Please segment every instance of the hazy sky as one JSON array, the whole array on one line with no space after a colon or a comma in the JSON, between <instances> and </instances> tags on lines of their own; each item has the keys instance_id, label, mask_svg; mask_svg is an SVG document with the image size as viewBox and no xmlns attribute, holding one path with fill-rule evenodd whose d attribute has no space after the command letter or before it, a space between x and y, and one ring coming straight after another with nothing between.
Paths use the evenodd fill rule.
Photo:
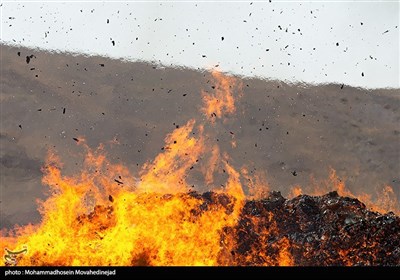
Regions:
<instances>
[{"instance_id":1,"label":"hazy sky","mask_svg":"<svg viewBox=\"0 0 400 280\"><path fill-rule=\"evenodd\" d=\"M192 1L121 1L117 2L69 1L2 1L1 12L1 43L13 44L57 50L106 55L111 57L154 61L167 65L182 65L198 68L210 68L217 64L221 70L244 75L286 80L318 83L335 82L364 87L399 87L399 1L376 1L372 2L350 1L331 2L289 1L228 1L224 2Z\"/></svg>"}]
</instances>

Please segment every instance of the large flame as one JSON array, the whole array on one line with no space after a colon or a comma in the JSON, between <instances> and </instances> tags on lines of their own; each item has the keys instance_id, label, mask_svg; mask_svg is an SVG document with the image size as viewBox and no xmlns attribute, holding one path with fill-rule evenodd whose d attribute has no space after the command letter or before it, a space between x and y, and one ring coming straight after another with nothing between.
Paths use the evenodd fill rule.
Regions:
<instances>
[{"instance_id":1,"label":"large flame","mask_svg":"<svg viewBox=\"0 0 400 280\"><path fill-rule=\"evenodd\" d=\"M212 208L200 213L201 201L189 193L178 193L174 195L166 195L153 189L143 192L141 183L153 185L153 180L139 183L137 189L125 185L131 178L129 174L120 177L124 184L115 183L112 179L120 172L119 165L112 165L101 155L96 156L89 151L88 160L85 164L85 170L97 170L96 174L83 174L78 178L63 177L54 163L46 167L44 182L52 188L52 196L41 205L42 219L41 225L19 228L16 232L17 238L2 238L2 246L17 248L23 245L28 248L28 253L18 261L19 265L188 265L217 265L219 257L224 248L220 241L223 228L234 226L241 207L233 207L231 213L222 207ZM241 199L236 179L237 174L233 172L228 191L238 199ZM240 205L238 200L234 205Z\"/></svg>"},{"instance_id":2,"label":"large flame","mask_svg":"<svg viewBox=\"0 0 400 280\"><path fill-rule=\"evenodd\" d=\"M1 240L1 250L7 253L7 258L2 259L2 265L146 265L208 265L231 264L228 245L233 246L233 241L224 235L224 229L235 227L245 198L241 186L238 172L229 164L227 155L223 163L229 177L224 190L219 190L230 197L230 201L202 210L203 201L190 192L190 186L186 181L187 171L195 165L205 150L202 124L195 126L195 120L189 120L186 125L176 129L166 137L163 151L152 161L147 162L143 167L138 180L122 165L113 164L107 160L102 146L93 151L85 144L83 138L79 142L87 151L82 173L73 177L61 176L61 162L54 153L49 153L44 173L43 183L49 186L51 194L47 200L39 203L43 222L34 226L17 227L13 232L3 233ZM217 87L215 97L203 95L210 109L220 118L224 112L234 112L234 102L230 87L234 85L235 80L218 73L213 73ZM222 164L218 146L213 147L209 161L211 165ZM206 182L212 184L213 168L205 171ZM29 248L18 255L13 248Z\"/></svg>"},{"instance_id":3,"label":"large flame","mask_svg":"<svg viewBox=\"0 0 400 280\"><path fill-rule=\"evenodd\" d=\"M264 197L269 185L262 176L250 176L244 167L240 173L231 165L229 156L221 151L217 145L208 145L204 124L189 120L186 124L167 135L162 152L143 166L138 176L134 176L126 167L108 161L102 145L93 151L88 147L83 139L79 141L86 153L83 169L75 176L62 176L62 162L53 151L49 153L44 172L43 184L49 186L50 195L45 201L39 202L42 219L39 224L17 227L10 232L2 231L0 249L5 254L0 265L25 265L30 266L57 265L61 266L112 265L124 266L137 265L246 265L294 265L289 238L284 237L271 244L267 241L278 231L271 213L246 218L257 233L257 242L250 247L243 256L231 256L239 245L235 238L238 222L243 216L242 210L246 199L241 183L241 178L248 182L250 198ZM240 84L233 78L213 71L214 84L212 92L202 91L204 105L202 111L212 123L235 111L234 89L240 91ZM201 158L205 159L206 167L200 166L207 185L212 185L214 172L222 166L228 177L224 187L207 194L207 199L219 203L205 203L205 198L192 190L187 180L188 170L196 166ZM394 207L389 200L394 191L387 186L381 204ZM344 195L352 195L340 181L335 187ZM302 190L298 186L292 193L299 196ZM337 182L336 174L332 173L331 180ZM263 227L266 220L273 226ZM273 256L268 254L272 250Z\"/></svg>"}]
</instances>

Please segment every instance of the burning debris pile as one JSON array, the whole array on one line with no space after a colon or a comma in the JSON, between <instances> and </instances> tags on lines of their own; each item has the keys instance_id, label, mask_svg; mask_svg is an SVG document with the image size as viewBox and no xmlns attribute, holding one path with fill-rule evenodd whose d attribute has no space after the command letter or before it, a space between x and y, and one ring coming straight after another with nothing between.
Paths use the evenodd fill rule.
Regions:
<instances>
[{"instance_id":1,"label":"burning debris pile","mask_svg":"<svg viewBox=\"0 0 400 280\"><path fill-rule=\"evenodd\" d=\"M94 265L121 265L124 251L129 262L122 265L191 265L286 266L400 266L400 217L391 212L382 214L368 210L358 199L340 196L334 191L322 196L301 195L291 199L286 199L278 192L271 192L268 197L256 200L246 200L234 224L226 223L235 215L237 202L236 198L226 193L206 192L202 194L194 191L188 193L162 196L146 195L136 202L142 209L152 207L145 200L156 199L160 212L169 211L169 219L158 228L153 221L147 222L138 217L132 217L151 227L148 232L138 232L138 236L120 232L107 241L113 228L119 227L116 216L118 205L114 205L114 198L109 196L109 206L96 205L91 213L79 215L73 225L76 243L67 248L68 254L52 252L60 243L48 233L47 246L35 252L36 247L30 248L34 253L29 256L26 246L17 255L7 249L8 254L5 259L5 265L14 265L20 263L24 265L72 265L77 264ZM83 229L91 229L86 233L86 253L82 254L78 238L85 238L82 233ZM116 259L109 259L111 248L119 251L121 255L115 254ZM95 259L103 254L105 258L101 264ZM66 244L70 235L65 231ZM180 209L178 203L182 204L187 209ZM182 233L176 232L177 229L189 231ZM110 241L114 244L110 248L106 245ZM178 209L171 209L172 205L178 206ZM140 214L148 215L148 210ZM155 219L157 225L161 219Z\"/></svg>"},{"instance_id":2,"label":"burning debris pile","mask_svg":"<svg viewBox=\"0 0 400 280\"><path fill-rule=\"evenodd\" d=\"M207 144L208 136L205 124L192 119L166 136L164 150L142 167L139 177L132 175L127 167L107 161L102 144L96 151L88 147L83 138L76 142L88 151L80 173L73 176L65 176L61 174L62 163L54 153L50 153L44 171L43 183L49 187L49 198L39 203L42 220L40 224L17 227L10 231L2 230L0 238L0 250L5 253L0 265L53 266L130 266L139 265L200 266L234 265L238 266L275 265L293 266L364 265L400 265L400 217L390 212L384 215L367 209L365 205L351 195L342 182L336 185L337 192L316 196L302 195L300 189L293 190L294 198L286 199L278 192L270 192L268 196L248 197L244 191L244 181L251 180L244 167L239 173L230 162L228 154L220 152L219 146ZM203 92L205 106L203 110L212 129L219 118L235 111L233 93L235 79L213 72L217 85L214 94ZM223 188L215 188L202 194L192 190L187 173L197 164L200 168L208 185L213 185L213 174L221 169L227 177ZM246 187L256 194L269 190L261 184ZM385 190L384 203L394 192L388 185Z\"/></svg>"},{"instance_id":3,"label":"burning debris pile","mask_svg":"<svg viewBox=\"0 0 400 280\"><path fill-rule=\"evenodd\" d=\"M167 228L160 227L161 233L150 229L147 235L140 231L138 236L121 234L111 237L116 250L121 247L120 253L126 252L129 262L123 265L189 265L198 264L248 266L376 266L400 266L400 217L391 212L382 214L368 210L364 204L357 199L339 196L336 191L320 196L301 195L291 199L286 199L278 192L270 192L269 196L262 199L245 201L235 224L225 223L235 215L237 199L231 195L224 193L210 192L200 193L192 191L188 193L169 194L156 197L147 195L137 201L143 207L149 207L145 201L154 197L162 211L170 211L169 215L171 220L164 223ZM79 233L89 225L91 232L86 232L92 238L87 240L87 254L64 256L57 254L51 256L55 259L46 257L46 251L50 253L55 246L49 243L45 252L37 251L28 257L26 246L19 255L8 254L5 265L14 265L20 263L27 265L66 265L81 264L90 265L97 264L96 251L107 248L106 236L116 225L116 209L119 205L114 205L114 199L110 195L108 207L96 205L91 213L79 215L74 224L78 229L76 238L80 238ZM168 231L178 226L181 230L193 230L187 224L193 224L195 231L182 233ZM178 202L182 202L188 209L170 209ZM102 265L119 265L106 258ZM79 244L69 248L69 251L79 250ZM140 247L132 246L140 237ZM209 213L218 214L222 217L211 217ZM166 236L170 236L166 242L162 242ZM178 220L170 215L178 215ZM218 221L226 226L217 225ZM110 254L103 251L105 257ZM198 246L203 250L194 249ZM91 251L94 258L90 259ZM52 242L50 237L46 242ZM117 258L113 261L123 261Z\"/></svg>"},{"instance_id":4,"label":"burning debris pile","mask_svg":"<svg viewBox=\"0 0 400 280\"><path fill-rule=\"evenodd\" d=\"M382 214L368 210L364 204L357 199L339 196L337 192L333 191L321 196L301 195L292 199L285 199L280 192L271 192L268 197L257 200L249 200L245 203L236 226L232 228L224 228L221 241L230 240L234 244L230 252L231 256L225 265L254 266L276 265L293 266L396 266L400 265L400 217L391 212ZM192 214L196 215L213 207L223 207L228 213L232 213L232 198L224 194L209 192L201 194L193 191L189 194L202 202L197 210L191 209Z\"/></svg>"},{"instance_id":5,"label":"burning debris pile","mask_svg":"<svg viewBox=\"0 0 400 280\"><path fill-rule=\"evenodd\" d=\"M244 207L237 228L237 248L233 251L240 265L263 265L266 261L275 264L280 264L274 259L278 258L276 245L282 240L287 240L288 250L292 257L292 262L287 264L302 266L361 265L400 265L400 218L391 212L383 215L376 212L369 211L358 199L340 196L334 191L322 196L315 196L301 195L289 200L282 197L279 192L272 192L268 198L255 201L247 201ZM259 250L258 254L253 255L250 259L243 259L253 250ZM265 236L261 232L272 232ZM261 256L267 256L267 260Z\"/></svg>"}]
</instances>

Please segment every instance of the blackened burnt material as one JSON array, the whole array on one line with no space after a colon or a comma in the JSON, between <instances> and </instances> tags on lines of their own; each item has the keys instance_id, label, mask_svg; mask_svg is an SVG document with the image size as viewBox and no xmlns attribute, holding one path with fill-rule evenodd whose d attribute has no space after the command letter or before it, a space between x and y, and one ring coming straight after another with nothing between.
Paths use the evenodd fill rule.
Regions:
<instances>
[{"instance_id":1,"label":"blackened burnt material","mask_svg":"<svg viewBox=\"0 0 400 280\"><path fill-rule=\"evenodd\" d=\"M377 265L394 266L400 265L400 218L391 212L382 214L368 210L364 204L355 198L341 197L335 191L322 196L301 195L292 199L286 199L278 192L271 192L268 198L255 201L247 201L244 206L235 232L236 248L231 253L238 265L249 265L278 264L279 254L285 244L281 241L286 239L288 243L287 250L291 255L293 263L290 265L307 266Z\"/></svg>"},{"instance_id":2,"label":"blackened burnt material","mask_svg":"<svg viewBox=\"0 0 400 280\"><path fill-rule=\"evenodd\" d=\"M255 200L247 200L242 207L236 225L232 227L225 227L220 236L221 251L218 260L218 265L252 266L272 266L277 265L300 266L400 266L400 217L391 212L382 214L368 210L364 204L357 199L339 196L337 192L331 192L322 196L301 195L291 199L286 199L278 192L271 192L266 198ZM193 198L200 202L193 209L189 209L193 223L206 212L218 208L224 209L226 214L233 215L239 201L230 195L210 191L203 194L194 191L187 193L169 194L163 195L161 199L169 200L174 196L178 196L182 199ZM109 195L108 199L110 206L103 206L97 205L91 213L78 216L78 222L82 224L89 222L93 224L100 239L104 238L99 233L108 228L115 226L117 222L114 215L115 198ZM132 265L151 265L151 257L145 252L132 260Z\"/></svg>"}]
</instances>

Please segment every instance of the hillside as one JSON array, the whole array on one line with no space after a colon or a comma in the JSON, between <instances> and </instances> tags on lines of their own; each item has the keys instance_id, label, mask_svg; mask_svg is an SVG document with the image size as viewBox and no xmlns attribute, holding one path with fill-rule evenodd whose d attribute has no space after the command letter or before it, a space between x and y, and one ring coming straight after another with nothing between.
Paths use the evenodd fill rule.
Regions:
<instances>
[{"instance_id":1,"label":"hillside","mask_svg":"<svg viewBox=\"0 0 400 280\"><path fill-rule=\"evenodd\" d=\"M65 165L63 171L71 174L82 166L82 149L72 138L85 138L89 146L95 148L101 143L119 142L119 145L105 145L110 161L123 163L135 174L143 163L154 158L161 150L166 135L178 126L184 125L189 119L205 119L199 111L202 103L201 90L213 91L210 73L191 69L167 68L140 62L126 62L100 57L88 57L81 55L61 54L1 45L1 117L0 138L1 162L0 175L2 228L19 223L37 222L40 218L35 199L45 197L46 188L41 183L41 168L44 163L47 151L53 149L60 154ZM285 196L292 186L300 185L306 188L311 184L310 176L318 181L327 179L330 167L336 170L339 177L344 179L348 188L356 193L360 191L374 195L376 189L387 184L392 185L400 198L400 141L400 97L398 89L385 89L369 90L341 85L322 85L288 84L281 81L254 79L242 79L243 91L237 99L235 116L222 123L217 123L214 137L221 149L230 155L232 164L239 170L245 165L250 172L264 173L271 189L281 191ZM209 190L198 173L193 173L192 180L196 190L203 192ZM231 146L232 134L236 142L236 149Z\"/></svg>"}]
</instances>

